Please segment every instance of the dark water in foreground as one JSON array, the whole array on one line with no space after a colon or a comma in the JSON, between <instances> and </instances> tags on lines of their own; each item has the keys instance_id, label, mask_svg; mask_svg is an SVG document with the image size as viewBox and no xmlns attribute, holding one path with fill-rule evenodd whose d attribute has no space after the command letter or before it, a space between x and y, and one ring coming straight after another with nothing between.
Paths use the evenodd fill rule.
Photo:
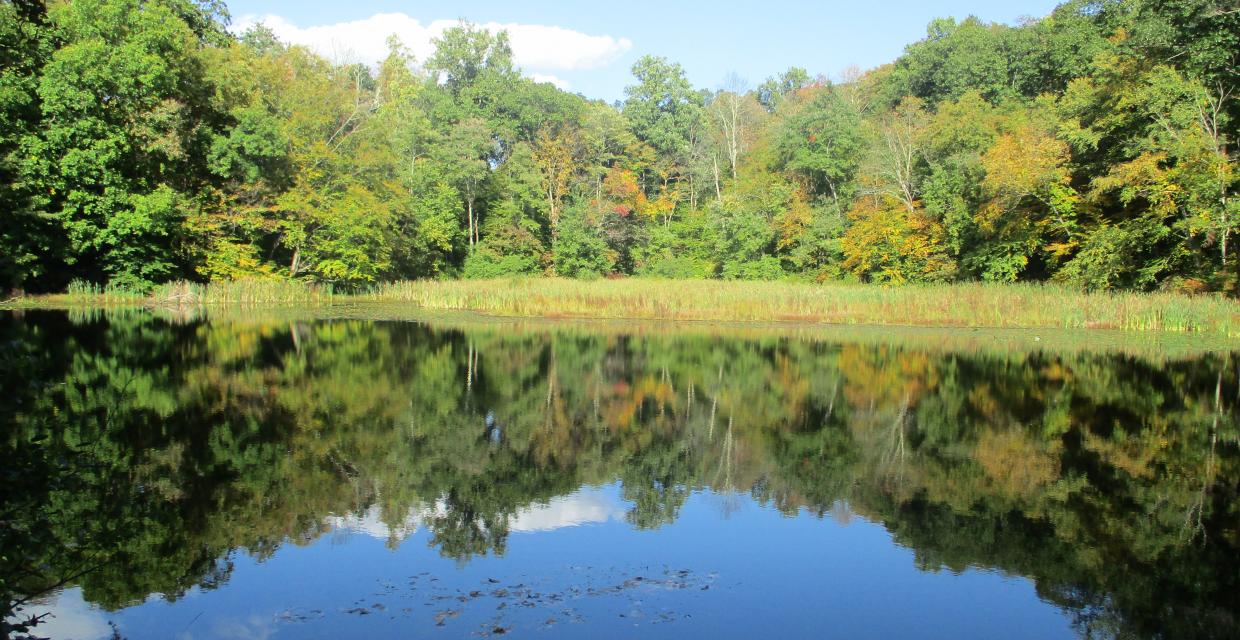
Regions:
<instances>
[{"instance_id":1,"label":"dark water in foreground","mask_svg":"<svg viewBox=\"0 0 1240 640\"><path fill-rule=\"evenodd\" d=\"M678 334L632 335L495 326L448 330L411 322L232 320L172 322L145 314L76 317L43 312L0 316L1 578L6 601L41 592L22 614L52 613L33 632L58 638L140 638L671 637L1240 637L1240 359L1234 354L1178 356L952 350L941 346Z\"/></svg>"}]
</instances>

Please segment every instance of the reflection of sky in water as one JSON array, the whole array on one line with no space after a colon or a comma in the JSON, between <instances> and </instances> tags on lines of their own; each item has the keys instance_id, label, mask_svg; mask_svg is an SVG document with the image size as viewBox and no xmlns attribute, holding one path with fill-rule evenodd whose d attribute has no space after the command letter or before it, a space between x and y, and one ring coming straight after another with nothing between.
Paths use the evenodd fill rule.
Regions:
<instances>
[{"instance_id":1,"label":"reflection of sky in water","mask_svg":"<svg viewBox=\"0 0 1240 640\"><path fill-rule=\"evenodd\" d=\"M604 523L610 520L623 520L626 509L600 488L584 487L569 495L553 498L545 504L534 504L521 509L509 521L509 531L513 533L525 533L546 531L588 524ZM328 522L339 532L360 533L377 539L399 541L407 538L421 528L424 520L433 515L442 515L444 511L443 505L436 504L406 515L399 523L385 523L380 510L376 505L363 513L329 518Z\"/></svg>"},{"instance_id":2,"label":"reflection of sky in water","mask_svg":"<svg viewBox=\"0 0 1240 640\"><path fill-rule=\"evenodd\" d=\"M627 508L616 485L580 491L522 509L511 523L512 530L533 533L510 537L504 557L489 555L461 563L441 557L414 516L406 522L394 548L386 545L392 533L375 511L336 521L337 531L305 546L286 545L265 562L234 552L232 577L216 591L194 590L173 604L157 599L108 615L83 603L79 589L64 592L51 604L58 617L44 629L54 638L107 638L110 618L127 639L468 637L502 627L519 637L810 637L825 634L841 637L1072 637L1068 619L1062 612L1038 598L1031 582L992 571L919 571L910 550L895 544L882 526L849 515L842 504L822 520L804 513L790 518L741 494L696 493L686 502L677 521L654 530L637 530L623 519ZM523 607L518 586L538 595L536 606ZM505 597L491 597L500 588L513 591Z\"/></svg>"},{"instance_id":3,"label":"reflection of sky in water","mask_svg":"<svg viewBox=\"0 0 1240 640\"><path fill-rule=\"evenodd\" d=\"M604 523L611 520L623 520L625 509L600 489L587 488L568 496L552 499L548 504L534 505L521 510L509 524L510 532L539 532L594 523Z\"/></svg>"},{"instance_id":4,"label":"reflection of sky in water","mask_svg":"<svg viewBox=\"0 0 1240 640\"><path fill-rule=\"evenodd\" d=\"M73 588L58 593L45 603L30 607L24 613L31 615L39 615L49 611L52 615L36 627L35 633L39 636L62 640L91 640L110 637L113 630L108 626L106 614L83 600L81 589Z\"/></svg>"}]
</instances>

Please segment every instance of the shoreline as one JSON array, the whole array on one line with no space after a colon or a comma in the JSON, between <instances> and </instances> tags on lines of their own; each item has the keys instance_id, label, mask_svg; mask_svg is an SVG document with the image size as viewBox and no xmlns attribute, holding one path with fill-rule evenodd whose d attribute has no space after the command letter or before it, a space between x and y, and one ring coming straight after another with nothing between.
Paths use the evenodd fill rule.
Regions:
<instances>
[{"instance_id":1,"label":"shoreline","mask_svg":"<svg viewBox=\"0 0 1240 640\"><path fill-rule=\"evenodd\" d=\"M552 334L562 339L626 339L630 337L701 340L745 340L759 348L788 340L830 345L858 344L929 352L989 353L995 356L1023 358L1041 353L1062 356L1072 354L1120 355L1158 361L1240 352L1240 346L1235 339L1200 333L1129 331L1110 329L1080 329L993 327L946 327L868 324L831 324L782 321L732 321L522 317L488 315L474 311L428 310L408 304L351 300L312 304L275 304L259 306L168 307L61 305L7 309L18 316L43 313L67 313L73 322L99 322L140 315L175 324L206 322L259 327L324 322L405 322L421 324L434 331L457 331L478 336L532 337Z\"/></svg>"},{"instance_id":2,"label":"shoreline","mask_svg":"<svg viewBox=\"0 0 1240 640\"><path fill-rule=\"evenodd\" d=\"M864 284L628 279L582 281L553 278L487 280L411 281L382 284L357 293L337 294L328 287L297 282L243 281L210 284L172 283L145 294L102 289L26 297L0 303L0 309L95 308L226 309L258 310L279 307L355 304L377 304L429 312L471 312L490 317L582 321L725 322L964 329L1112 330L1147 335L1170 333L1240 339L1240 301L1214 296L1192 296L1172 293L1086 292L1045 284L962 284L886 287Z\"/></svg>"}]
</instances>

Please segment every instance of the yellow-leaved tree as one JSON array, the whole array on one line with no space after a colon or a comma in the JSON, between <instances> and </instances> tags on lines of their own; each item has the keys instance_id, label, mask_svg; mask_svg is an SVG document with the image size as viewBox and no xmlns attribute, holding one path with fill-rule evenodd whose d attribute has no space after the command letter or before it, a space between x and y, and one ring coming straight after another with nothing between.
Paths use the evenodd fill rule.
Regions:
<instances>
[{"instance_id":1,"label":"yellow-leaved tree","mask_svg":"<svg viewBox=\"0 0 1240 640\"><path fill-rule=\"evenodd\" d=\"M924 211L916 202L911 209L900 199L887 195L876 195L859 198L848 213L851 223L842 240L845 269L865 281L893 284L947 280L955 272L955 263L947 254L943 243L944 233L941 224L925 215Z\"/></svg>"},{"instance_id":2,"label":"yellow-leaved tree","mask_svg":"<svg viewBox=\"0 0 1240 640\"><path fill-rule=\"evenodd\" d=\"M986 200L975 215L975 222L993 247L987 254L982 276L987 280L1016 281L1032 257L1040 252L1052 263L1059 261L1072 252L1079 240L1080 231L1077 216L1078 195L1072 187L1067 166L1070 155L1068 145L1037 124L1022 124L1000 135L981 158L985 173L982 188Z\"/></svg>"}]
</instances>

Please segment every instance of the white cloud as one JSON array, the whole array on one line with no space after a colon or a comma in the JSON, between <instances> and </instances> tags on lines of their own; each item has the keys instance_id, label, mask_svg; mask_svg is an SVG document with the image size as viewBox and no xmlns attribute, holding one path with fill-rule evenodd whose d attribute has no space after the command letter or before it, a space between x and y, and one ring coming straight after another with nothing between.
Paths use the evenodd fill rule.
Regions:
<instances>
[{"instance_id":1,"label":"white cloud","mask_svg":"<svg viewBox=\"0 0 1240 640\"><path fill-rule=\"evenodd\" d=\"M546 531L594 523L602 523L623 518L625 510L601 490L586 487L570 495L553 498L545 504L537 504L521 509L509 523L509 530L515 532L531 532Z\"/></svg>"},{"instance_id":2,"label":"white cloud","mask_svg":"<svg viewBox=\"0 0 1240 640\"><path fill-rule=\"evenodd\" d=\"M437 20L425 25L404 13L383 13L360 20L300 28L279 15L243 16L235 22L234 30L239 33L258 23L266 24L282 41L306 46L336 62L376 64L387 54L386 38L394 34L410 49L419 62L424 61L433 53L432 39L458 23L453 20ZM491 22L478 25L493 32L505 30L509 33L515 64L527 71L575 71L593 69L608 65L627 52L632 46L630 39L601 35L592 35L555 26ZM531 77L561 86L568 86L553 75L531 73Z\"/></svg>"},{"instance_id":3,"label":"white cloud","mask_svg":"<svg viewBox=\"0 0 1240 640\"><path fill-rule=\"evenodd\" d=\"M412 508L402 521L393 526L383 521L381 510L376 504L364 512L329 517L326 522L335 529L365 535L376 539L394 542L402 541L417 531L422 525L423 521L434 515L443 508L438 505Z\"/></svg>"},{"instance_id":4,"label":"white cloud","mask_svg":"<svg viewBox=\"0 0 1240 640\"><path fill-rule=\"evenodd\" d=\"M509 34L516 64L533 69L558 70L586 70L602 67L612 62L632 48L632 42L626 38L614 38L608 35L594 36L554 26L488 23L482 26L493 32L505 29ZM456 23L447 21L436 21L433 25L445 29Z\"/></svg>"},{"instance_id":5,"label":"white cloud","mask_svg":"<svg viewBox=\"0 0 1240 640\"><path fill-rule=\"evenodd\" d=\"M545 503L536 503L520 508L508 523L509 531L516 533L531 533L623 519L626 508L615 502L603 489L584 487L570 494L553 498ZM326 522L338 531L358 534L393 543L398 543L408 538L433 518L447 516L447 505L441 500L436 503L413 507L402 521L393 526L383 521L379 507L374 505L364 512L327 517Z\"/></svg>"},{"instance_id":6,"label":"white cloud","mask_svg":"<svg viewBox=\"0 0 1240 640\"><path fill-rule=\"evenodd\" d=\"M111 636L112 632L102 611L93 605L85 602L80 588L71 588L52 595L46 601L29 607L23 612L23 616L30 615L51 614L33 630L36 636L58 638L66 640L102 640Z\"/></svg>"},{"instance_id":7,"label":"white cloud","mask_svg":"<svg viewBox=\"0 0 1240 640\"><path fill-rule=\"evenodd\" d=\"M528 77L536 82L543 83L549 83L557 87L562 90L567 90L570 88L570 84L566 81L554 75L537 73L526 73Z\"/></svg>"}]
</instances>

